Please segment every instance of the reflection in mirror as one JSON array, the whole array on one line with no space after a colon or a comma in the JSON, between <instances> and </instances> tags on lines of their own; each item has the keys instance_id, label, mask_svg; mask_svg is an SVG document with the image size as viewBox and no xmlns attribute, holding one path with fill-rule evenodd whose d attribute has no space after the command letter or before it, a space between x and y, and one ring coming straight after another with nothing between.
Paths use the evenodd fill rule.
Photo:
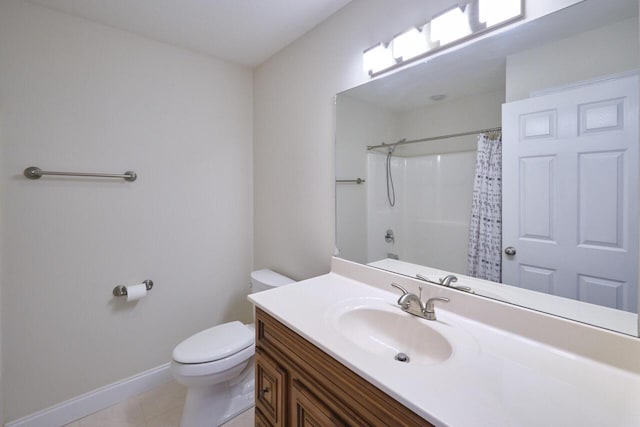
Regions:
<instances>
[{"instance_id":1,"label":"reflection in mirror","mask_svg":"<svg viewBox=\"0 0 640 427\"><path fill-rule=\"evenodd\" d=\"M336 237L340 257L438 283L448 274L455 273L459 280L449 284L474 293L636 336L638 332L638 118L639 76L638 1L608 2L587 1L432 58L423 63L339 94L337 100L336 133L336 180L364 180L336 183Z\"/></svg>"}]
</instances>

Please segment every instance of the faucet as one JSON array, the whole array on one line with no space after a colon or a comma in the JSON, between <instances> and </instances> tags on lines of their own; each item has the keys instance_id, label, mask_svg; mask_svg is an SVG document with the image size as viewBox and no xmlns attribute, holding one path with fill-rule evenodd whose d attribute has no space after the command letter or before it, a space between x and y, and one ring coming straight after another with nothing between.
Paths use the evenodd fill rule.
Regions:
<instances>
[{"instance_id":1,"label":"faucet","mask_svg":"<svg viewBox=\"0 0 640 427\"><path fill-rule=\"evenodd\" d=\"M441 279L440 277L440 284L449 287L451 286L451 283L454 283L458 281L458 279L455 275L451 274L450 274Z\"/></svg>"},{"instance_id":2,"label":"faucet","mask_svg":"<svg viewBox=\"0 0 640 427\"><path fill-rule=\"evenodd\" d=\"M452 286L451 283L455 283L458 280L456 276L451 274L444 277L445 278L440 278L438 282L433 281L426 277L420 274L416 274L415 277L426 282L434 284L446 286L455 289L471 293L474 293L470 287L466 286Z\"/></svg>"},{"instance_id":3,"label":"faucet","mask_svg":"<svg viewBox=\"0 0 640 427\"><path fill-rule=\"evenodd\" d=\"M422 304L421 297L409 292L397 283L391 283L391 285L404 293L398 300L398 304L402 310L410 314L429 320L436 320L434 302L437 301L449 302L449 298L439 297L429 298L424 306ZM421 287L419 291L423 291Z\"/></svg>"},{"instance_id":4,"label":"faucet","mask_svg":"<svg viewBox=\"0 0 640 427\"><path fill-rule=\"evenodd\" d=\"M467 292L472 292L471 288L467 286L452 286L451 283L454 283L458 281L458 279L455 275L451 274L439 279L441 285L453 288L459 290Z\"/></svg>"}]
</instances>

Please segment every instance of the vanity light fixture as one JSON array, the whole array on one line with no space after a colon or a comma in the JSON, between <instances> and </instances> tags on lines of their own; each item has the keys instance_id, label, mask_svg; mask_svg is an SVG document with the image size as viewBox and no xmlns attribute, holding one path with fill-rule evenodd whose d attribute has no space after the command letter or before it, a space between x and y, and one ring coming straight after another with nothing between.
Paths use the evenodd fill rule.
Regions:
<instances>
[{"instance_id":1,"label":"vanity light fixture","mask_svg":"<svg viewBox=\"0 0 640 427\"><path fill-rule=\"evenodd\" d=\"M468 36L472 33L468 11L471 9L467 6L456 6L434 17L431 22L431 39L439 41L441 46L445 45Z\"/></svg>"},{"instance_id":2,"label":"vanity light fixture","mask_svg":"<svg viewBox=\"0 0 640 427\"><path fill-rule=\"evenodd\" d=\"M363 67L366 72L375 73L388 68L396 64L397 62L393 57L391 49L388 44L379 43L363 52Z\"/></svg>"},{"instance_id":3,"label":"vanity light fixture","mask_svg":"<svg viewBox=\"0 0 640 427\"><path fill-rule=\"evenodd\" d=\"M489 27L499 24L514 17L522 14L523 4L522 0L479 0L478 8L479 10L479 21Z\"/></svg>"},{"instance_id":4,"label":"vanity light fixture","mask_svg":"<svg viewBox=\"0 0 640 427\"><path fill-rule=\"evenodd\" d=\"M423 28L414 27L393 38L392 43L392 50L393 56L396 61L405 61L426 53L429 49L429 42Z\"/></svg>"},{"instance_id":5,"label":"vanity light fixture","mask_svg":"<svg viewBox=\"0 0 640 427\"><path fill-rule=\"evenodd\" d=\"M395 36L391 41L379 43L364 51L363 56L363 68L366 73L374 77L408 63L422 59L434 53L482 34L507 25L524 18L524 0L461 0L453 6L432 17L431 21L419 26L413 27Z\"/></svg>"}]
</instances>

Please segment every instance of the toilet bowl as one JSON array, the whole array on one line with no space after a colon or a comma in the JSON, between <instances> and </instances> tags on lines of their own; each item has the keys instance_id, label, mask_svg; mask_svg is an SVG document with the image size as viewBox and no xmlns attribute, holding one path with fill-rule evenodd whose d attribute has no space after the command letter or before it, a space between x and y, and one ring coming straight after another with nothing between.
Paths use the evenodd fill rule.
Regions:
<instances>
[{"instance_id":1,"label":"toilet bowl","mask_svg":"<svg viewBox=\"0 0 640 427\"><path fill-rule=\"evenodd\" d=\"M253 358L255 346L255 332L253 324L246 325L238 321L233 321L216 326L197 333L177 345L172 353L171 372L176 380L188 388L180 427L210 427L220 425L254 405L254 375ZM260 270L251 273L251 292L258 292L294 282L293 280L270 270Z\"/></svg>"}]
</instances>

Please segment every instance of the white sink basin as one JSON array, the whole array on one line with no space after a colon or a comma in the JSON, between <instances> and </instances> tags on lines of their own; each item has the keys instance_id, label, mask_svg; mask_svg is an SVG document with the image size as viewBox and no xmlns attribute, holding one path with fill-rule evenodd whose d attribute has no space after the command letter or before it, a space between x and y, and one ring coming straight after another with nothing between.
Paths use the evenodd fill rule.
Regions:
<instances>
[{"instance_id":1,"label":"white sink basin","mask_svg":"<svg viewBox=\"0 0 640 427\"><path fill-rule=\"evenodd\" d=\"M335 327L343 337L365 351L398 364L395 358L399 353L404 353L409 357L408 364L436 364L446 360L452 355L452 347L445 337L429 325L429 321L407 314L396 307L378 306L364 303L334 311L332 322Z\"/></svg>"}]
</instances>

